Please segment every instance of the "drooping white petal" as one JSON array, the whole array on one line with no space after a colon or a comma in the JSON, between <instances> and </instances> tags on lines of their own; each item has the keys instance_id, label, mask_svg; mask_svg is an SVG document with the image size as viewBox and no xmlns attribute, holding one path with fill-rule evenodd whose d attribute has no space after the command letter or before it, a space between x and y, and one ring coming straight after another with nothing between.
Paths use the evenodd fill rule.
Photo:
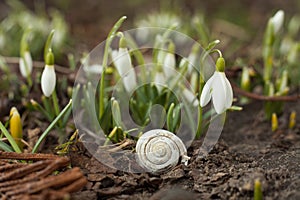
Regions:
<instances>
[{"instance_id":1,"label":"drooping white petal","mask_svg":"<svg viewBox=\"0 0 300 200\"><path fill-rule=\"evenodd\" d=\"M21 57L19 61L19 68L22 76L26 78L27 77L31 74L32 70L32 60L30 52L27 51L24 53L24 57Z\"/></svg>"},{"instance_id":2,"label":"drooping white petal","mask_svg":"<svg viewBox=\"0 0 300 200\"><path fill-rule=\"evenodd\" d=\"M273 26L274 30L274 34L277 34L281 28L283 24L284 20L284 11L282 10L278 10L280 11L277 11L273 17L271 19Z\"/></svg>"},{"instance_id":3,"label":"drooping white petal","mask_svg":"<svg viewBox=\"0 0 300 200\"><path fill-rule=\"evenodd\" d=\"M184 88L183 91L183 95L189 103L193 104L194 107L197 107L199 103L199 102L196 95L192 92L186 88Z\"/></svg>"},{"instance_id":4,"label":"drooping white petal","mask_svg":"<svg viewBox=\"0 0 300 200\"><path fill-rule=\"evenodd\" d=\"M165 74L168 78L172 76L173 76L176 63L174 54L170 53L167 53L164 60L163 69Z\"/></svg>"},{"instance_id":5,"label":"drooping white petal","mask_svg":"<svg viewBox=\"0 0 300 200\"><path fill-rule=\"evenodd\" d=\"M163 87L163 84L164 86L166 82L166 78L165 75L161 72L157 72L159 73L156 73L154 78L154 82L158 90L161 91Z\"/></svg>"},{"instance_id":6,"label":"drooping white petal","mask_svg":"<svg viewBox=\"0 0 300 200\"><path fill-rule=\"evenodd\" d=\"M42 73L41 80L41 86L43 94L47 97L49 97L53 92L55 88L56 82L56 77L55 70L53 65L46 65Z\"/></svg>"},{"instance_id":7,"label":"drooping white petal","mask_svg":"<svg viewBox=\"0 0 300 200\"><path fill-rule=\"evenodd\" d=\"M136 75L134 69L133 69L129 71L126 75L122 77L123 79L123 83L125 88L128 93L132 92L135 88L137 86Z\"/></svg>"},{"instance_id":8,"label":"drooping white petal","mask_svg":"<svg viewBox=\"0 0 300 200\"><path fill-rule=\"evenodd\" d=\"M225 75L224 75L226 86L226 95L227 93L226 97L226 101L225 103L226 109L230 108L232 105L233 97L233 93L231 85L229 81L226 77Z\"/></svg>"},{"instance_id":9,"label":"drooping white petal","mask_svg":"<svg viewBox=\"0 0 300 200\"><path fill-rule=\"evenodd\" d=\"M226 84L225 78L224 80L225 74L222 72L215 72L214 76L215 76L214 80L212 84L212 99L215 110L217 114L219 114L223 113L226 109L226 97L227 93Z\"/></svg>"},{"instance_id":10,"label":"drooping white petal","mask_svg":"<svg viewBox=\"0 0 300 200\"><path fill-rule=\"evenodd\" d=\"M207 105L211 98L212 86L213 83L215 78L215 73L214 75L210 77L210 78L205 84L202 91L200 99L200 106L203 107Z\"/></svg>"},{"instance_id":11,"label":"drooping white petal","mask_svg":"<svg viewBox=\"0 0 300 200\"><path fill-rule=\"evenodd\" d=\"M101 74L103 70L103 66L98 64L93 64L95 65L89 65L91 66L85 65L83 66L83 70L88 73L99 74Z\"/></svg>"},{"instance_id":12,"label":"drooping white petal","mask_svg":"<svg viewBox=\"0 0 300 200\"><path fill-rule=\"evenodd\" d=\"M120 75L121 76L125 75L128 71L130 71L132 67L131 63L131 59L127 49L125 48L120 48L118 53L117 64L118 62L117 67L117 69Z\"/></svg>"},{"instance_id":13,"label":"drooping white petal","mask_svg":"<svg viewBox=\"0 0 300 200\"><path fill-rule=\"evenodd\" d=\"M119 66L118 60L119 62L118 55L118 50L113 50L111 53L112 60L114 64L116 67Z\"/></svg>"}]
</instances>

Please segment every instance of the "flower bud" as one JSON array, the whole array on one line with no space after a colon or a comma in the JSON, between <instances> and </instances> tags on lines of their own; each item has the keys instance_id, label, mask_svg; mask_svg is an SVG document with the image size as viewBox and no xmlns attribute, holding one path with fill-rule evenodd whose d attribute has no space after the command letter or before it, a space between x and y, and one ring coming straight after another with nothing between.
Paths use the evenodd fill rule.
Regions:
<instances>
[{"instance_id":1,"label":"flower bud","mask_svg":"<svg viewBox=\"0 0 300 200\"><path fill-rule=\"evenodd\" d=\"M54 65L45 65L45 67L41 77L41 86L43 94L47 97L49 97L53 92L55 88L56 82L56 76L55 72Z\"/></svg>"},{"instance_id":2,"label":"flower bud","mask_svg":"<svg viewBox=\"0 0 300 200\"><path fill-rule=\"evenodd\" d=\"M272 115L271 122L272 130L273 132L277 130L278 128L278 119L276 113L273 113Z\"/></svg>"},{"instance_id":3,"label":"flower bud","mask_svg":"<svg viewBox=\"0 0 300 200\"><path fill-rule=\"evenodd\" d=\"M296 112L294 111L290 114L289 121L289 129L293 129L295 127L296 121Z\"/></svg>"},{"instance_id":4,"label":"flower bud","mask_svg":"<svg viewBox=\"0 0 300 200\"><path fill-rule=\"evenodd\" d=\"M22 151L23 148L23 143L21 141L23 137L22 130L22 124L20 115L15 107L12 107L10 111L10 132L12 136L15 140L17 144Z\"/></svg>"},{"instance_id":5,"label":"flower bud","mask_svg":"<svg viewBox=\"0 0 300 200\"><path fill-rule=\"evenodd\" d=\"M283 25L284 19L284 11L280 10L276 12L274 16L270 19L273 26L274 35L278 34L278 33Z\"/></svg>"}]
</instances>

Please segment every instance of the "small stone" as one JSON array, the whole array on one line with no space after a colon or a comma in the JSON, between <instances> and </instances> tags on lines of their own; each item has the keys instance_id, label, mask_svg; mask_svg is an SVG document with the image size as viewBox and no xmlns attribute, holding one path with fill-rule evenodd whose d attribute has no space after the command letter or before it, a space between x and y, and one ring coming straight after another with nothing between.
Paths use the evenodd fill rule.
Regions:
<instances>
[{"instance_id":1,"label":"small stone","mask_svg":"<svg viewBox=\"0 0 300 200\"><path fill-rule=\"evenodd\" d=\"M185 173L183 169L181 168L176 168L178 169L174 169L167 173L160 176L164 179L177 179L181 178L185 176Z\"/></svg>"},{"instance_id":2,"label":"small stone","mask_svg":"<svg viewBox=\"0 0 300 200\"><path fill-rule=\"evenodd\" d=\"M107 175L101 174L88 174L87 178L89 181L96 182L103 180L106 176Z\"/></svg>"},{"instance_id":3,"label":"small stone","mask_svg":"<svg viewBox=\"0 0 300 200\"><path fill-rule=\"evenodd\" d=\"M248 182L249 183L244 184L242 188L242 190L247 191L252 191L253 189L252 184Z\"/></svg>"},{"instance_id":4,"label":"small stone","mask_svg":"<svg viewBox=\"0 0 300 200\"><path fill-rule=\"evenodd\" d=\"M216 181L222 178L223 177L228 175L229 174L225 173L220 172L214 175L213 176L211 179L211 181Z\"/></svg>"}]
</instances>

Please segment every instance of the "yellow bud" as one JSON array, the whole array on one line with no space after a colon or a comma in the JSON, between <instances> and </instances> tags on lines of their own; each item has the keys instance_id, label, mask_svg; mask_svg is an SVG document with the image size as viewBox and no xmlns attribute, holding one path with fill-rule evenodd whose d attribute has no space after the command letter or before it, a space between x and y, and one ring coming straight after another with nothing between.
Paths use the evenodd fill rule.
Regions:
<instances>
[{"instance_id":1,"label":"yellow bud","mask_svg":"<svg viewBox=\"0 0 300 200\"><path fill-rule=\"evenodd\" d=\"M22 124L20 115L15 107L12 107L10 111L10 132L12 136L15 140L20 149L23 150L23 143L21 141L23 137L22 130Z\"/></svg>"},{"instance_id":2,"label":"yellow bud","mask_svg":"<svg viewBox=\"0 0 300 200\"><path fill-rule=\"evenodd\" d=\"M278 128L278 119L276 113L274 113L273 112L271 121L272 125L271 124L272 127L272 131L276 131Z\"/></svg>"},{"instance_id":3,"label":"yellow bud","mask_svg":"<svg viewBox=\"0 0 300 200\"><path fill-rule=\"evenodd\" d=\"M246 91L250 91L250 76L249 69L245 67L243 67L241 81L241 88L245 90Z\"/></svg>"},{"instance_id":4,"label":"yellow bud","mask_svg":"<svg viewBox=\"0 0 300 200\"><path fill-rule=\"evenodd\" d=\"M296 121L296 112L294 111L290 114L289 123L289 128L292 129L295 127Z\"/></svg>"}]
</instances>

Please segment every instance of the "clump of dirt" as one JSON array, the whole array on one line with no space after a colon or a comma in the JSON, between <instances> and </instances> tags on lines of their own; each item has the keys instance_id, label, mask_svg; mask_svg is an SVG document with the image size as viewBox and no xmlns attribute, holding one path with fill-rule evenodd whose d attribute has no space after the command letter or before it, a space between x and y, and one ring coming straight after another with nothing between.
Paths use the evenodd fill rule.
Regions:
<instances>
[{"instance_id":1,"label":"clump of dirt","mask_svg":"<svg viewBox=\"0 0 300 200\"><path fill-rule=\"evenodd\" d=\"M281 116L280 120L281 124L281 128L276 132L271 132L269 123L265 121L261 112L262 108L262 103L255 102L245 107L243 112L234 112L228 114L227 122L221 138L215 147L206 157L202 158L198 157L198 151L202 141L197 139L187 151L192 158L188 166L180 165L165 174L157 175L153 175L148 173L138 174L125 173L105 166L82 149L81 153L75 152L70 152L70 156L72 161L73 166L79 166L84 172L89 182L83 190L73 195L73 199L161 199L162 196L166 199L253 199L253 187L255 178L261 181L265 199L300 199L300 193L298 189L300 185L300 170L299 166L300 160L300 135L299 126L292 130L286 129L287 116ZM288 104L287 108L291 110L299 110L296 103Z\"/></svg>"}]
</instances>

